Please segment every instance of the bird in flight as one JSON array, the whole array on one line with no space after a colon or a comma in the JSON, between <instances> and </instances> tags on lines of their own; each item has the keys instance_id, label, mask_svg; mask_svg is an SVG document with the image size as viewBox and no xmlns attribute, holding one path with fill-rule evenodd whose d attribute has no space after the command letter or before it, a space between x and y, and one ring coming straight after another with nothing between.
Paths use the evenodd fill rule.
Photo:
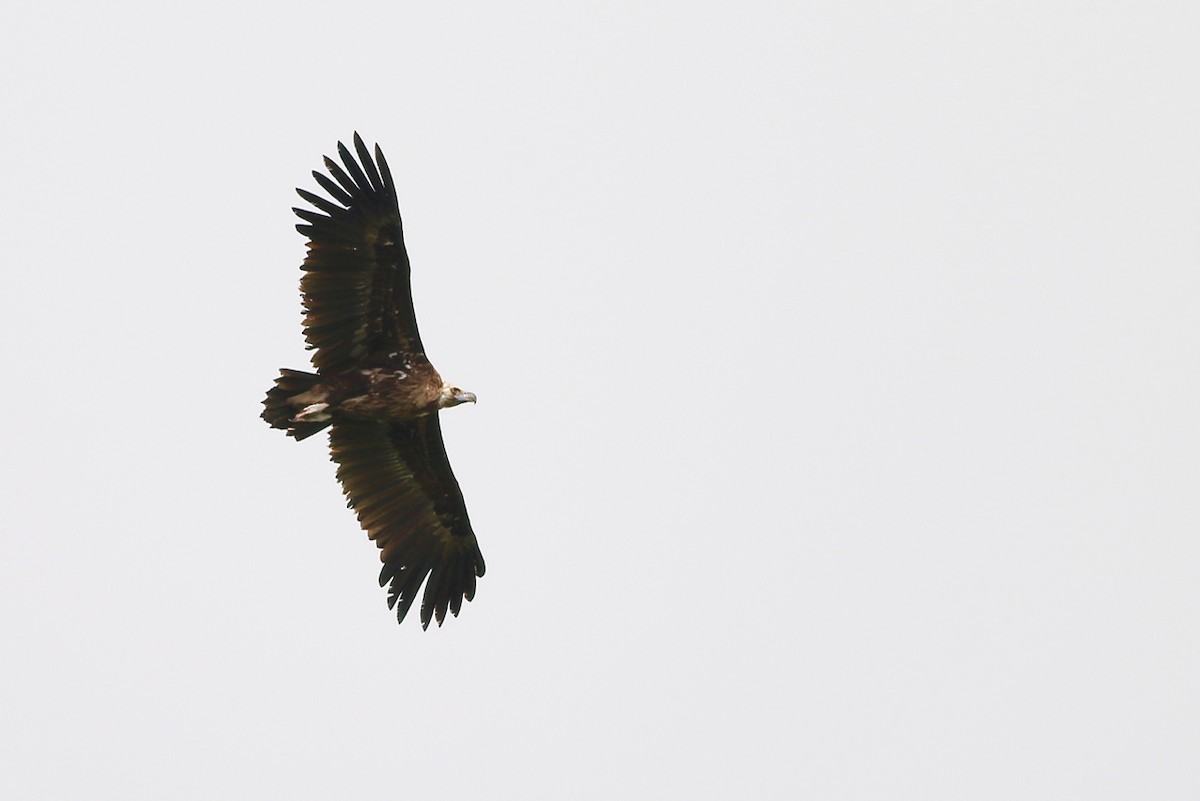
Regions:
<instances>
[{"instance_id":1,"label":"bird in flight","mask_svg":"<svg viewBox=\"0 0 1200 801\"><path fill-rule=\"evenodd\" d=\"M313 177L329 197L298 189L299 196L314 209L293 209L303 222L295 227L310 240L300 283L304 310L304 331L315 372L283 369L263 402L262 419L300 441L328 427L331 454L349 506L356 511L361 526L378 547L383 564L379 586L389 585L388 603L402 623L424 582L420 614L423 629L435 618L440 627L448 610L457 616L464 600L470 601L486 567L470 523L461 490L448 461L440 428L439 411L476 400L476 395L444 381L425 355L414 314L408 261L394 180L377 144L373 156L356 132L352 140L357 158L339 141L337 148L341 164L325 157L326 175L314 170Z\"/></svg>"}]
</instances>

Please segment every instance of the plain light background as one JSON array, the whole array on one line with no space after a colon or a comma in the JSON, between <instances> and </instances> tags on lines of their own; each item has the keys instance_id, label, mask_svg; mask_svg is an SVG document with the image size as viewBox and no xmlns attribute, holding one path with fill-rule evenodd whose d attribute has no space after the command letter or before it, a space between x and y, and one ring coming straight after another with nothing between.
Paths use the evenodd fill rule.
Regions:
<instances>
[{"instance_id":1,"label":"plain light background","mask_svg":"<svg viewBox=\"0 0 1200 801\"><path fill-rule=\"evenodd\" d=\"M1199 11L1185 2L311 3L13 3L0 30L3 448L0 622L3 633L0 796L16 799L409 798L472 799L1194 799L1200 796L1200 331ZM304 245L289 209L323 155L356 130L384 147L400 186L420 326L434 364L481 400L443 415L447 444L489 566L474 602L438 631L396 625L376 584L377 554L344 504L322 439L295 444L258 420L259 402L279 366L304 367L297 283Z\"/></svg>"}]
</instances>

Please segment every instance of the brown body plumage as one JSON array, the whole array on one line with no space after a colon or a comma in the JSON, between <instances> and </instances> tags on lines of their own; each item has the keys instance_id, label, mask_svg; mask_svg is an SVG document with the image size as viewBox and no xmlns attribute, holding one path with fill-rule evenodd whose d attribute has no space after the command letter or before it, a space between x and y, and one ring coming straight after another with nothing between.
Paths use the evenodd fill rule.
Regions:
<instances>
[{"instance_id":1,"label":"brown body plumage","mask_svg":"<svg viewBox=\"0 0 1200 801\"><path fill-rule=\"evenodd\" d=\"M296 191L319 211L294 210L306 223L296 227L310 238L301 285L305 310L305 331L317 373L284 369L268 393L262 418L300 441L330 426L330 448L345 493L363 528L379 547L384 566L380 576L381 586L390 582L389 602L401 622L425 582L420 617L425 628L435 616L440 626L447 610L456 616L464 599L470 601L484 566L460 490L444 452L438 410L476 400L474 395L444 382L425 356L413 311L407 254L394 184L382 152L376 147L374 161L358 134L353 136L358 162L341 142L337 147L344 169L328 157L324 162L332 179L314 171L313 176L335 202L300 189Z\"/></svg>"}]
</instances>

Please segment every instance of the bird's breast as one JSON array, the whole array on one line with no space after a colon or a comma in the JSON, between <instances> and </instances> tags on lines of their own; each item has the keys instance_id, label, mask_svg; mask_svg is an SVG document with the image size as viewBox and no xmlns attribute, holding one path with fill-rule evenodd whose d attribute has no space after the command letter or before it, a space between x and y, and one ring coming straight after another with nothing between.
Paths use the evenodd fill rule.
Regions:
<instances>
[{"instance_id":1,"label":"bird's breast","mask_svg":"<svg viewBox=\"0 0 1200 801\"><path fill-rule=\"evenodd\" d=\"M349 397L338 404L338 408L344 415L354 418L386 421L407 419L425 414L435 408L441 381L435 386L421 371L400 369L396 367L382 367L359 370Z\"/></svg>"}]
</instances>

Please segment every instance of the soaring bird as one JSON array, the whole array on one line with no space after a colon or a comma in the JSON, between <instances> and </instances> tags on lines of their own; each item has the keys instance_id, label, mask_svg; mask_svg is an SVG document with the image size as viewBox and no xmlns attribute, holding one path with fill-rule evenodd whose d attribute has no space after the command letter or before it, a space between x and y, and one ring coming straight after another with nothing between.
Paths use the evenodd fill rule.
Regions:
<instances>
[{"instance_id":1,"label":"soaring bird","mask_svg":"<svg viewBox=\"0 0 1200 801\"><path fill-rule=\"evenodd\" d=\"M376 145L373 158L357 132L352 139L358 159L340 141L336 147L342 164L325 157L327 174L311 173L328 198L297 188L298 195L315 209L293 209L304 222L295 227L309 239L300 285L303 298L305 335L316 373L283 369L264 401L263 419L300 441L328 427L330 449L343 490L363 529L379 548L383 564L379 585L389 585L388 603L402 623L424 582L420 614L423 629L435 617L440 627L448 610L457 617L464 599L470 601L486 567L470 523L461 491L446 455L439 422L440 410L477 400L475 395L443 380L427 358L418 332L411 293L410 270L395 184L381 149Z\"/></svg>"}]
</instances>

